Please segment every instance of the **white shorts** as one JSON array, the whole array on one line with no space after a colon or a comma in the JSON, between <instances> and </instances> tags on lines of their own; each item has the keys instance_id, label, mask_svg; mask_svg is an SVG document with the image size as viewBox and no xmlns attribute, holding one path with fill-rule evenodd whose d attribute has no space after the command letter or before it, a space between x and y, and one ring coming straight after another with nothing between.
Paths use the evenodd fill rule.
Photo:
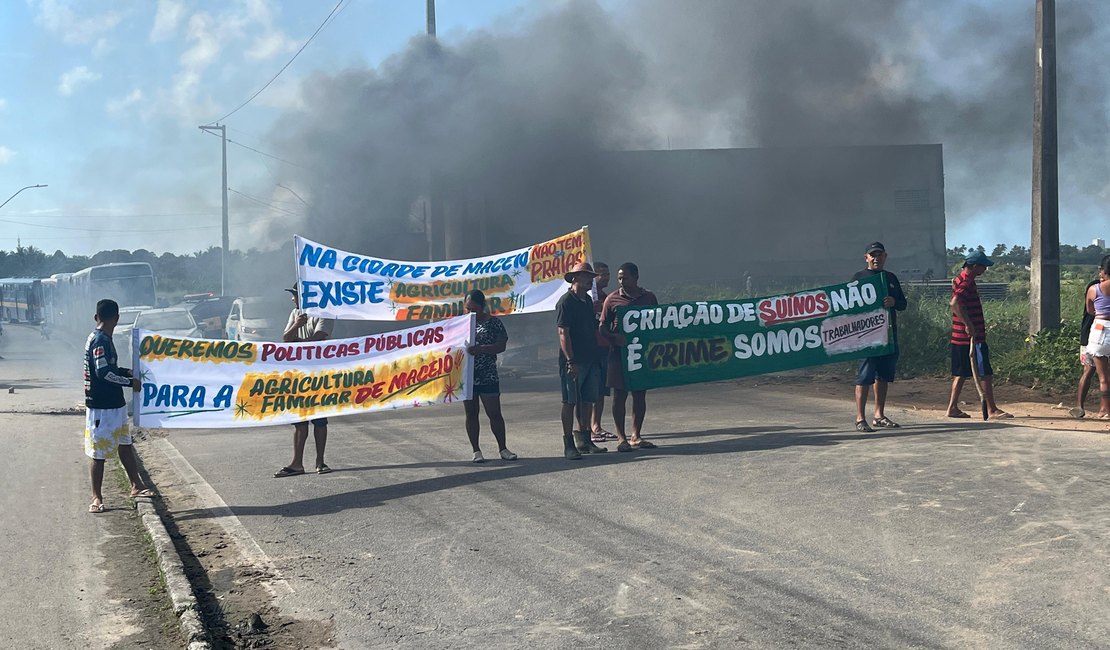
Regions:
<instances>
[{"instance_id":1,"label":"white shorts","mask_svg":"<svg viewBox=\"0 0 1110 650\"><path fill-rule=\"evenodd\" d=\"M1091 328L1086 349L1088 354L1095 357L1110 357L1110 320L1096 318Z\"/></svg>"},{"instance_id":2,"label":"white shorts","mask_svg":"<svg viewBox=\"0 0 1110 650\"><path fill-rule=\"evenodd\" d=\"M1079 348L1079 358L1080 364L1084 367L1093 367L1094 365L1093 357L1087 352L1087 346L1082 344Z\"/></svg>"},{"instance_id":3,"label":"white shorts","mask_svg":"<svg viewBox=\"0 0 1110 650\"><path fill-rule=\"evenodd\" d=\"M132 445L133 441L129 431L129 425L126 406L118 408L107 409L86 408L85 452L90 458L102 460L115 453L119 445Z\"/></svg>"}]
</instances>

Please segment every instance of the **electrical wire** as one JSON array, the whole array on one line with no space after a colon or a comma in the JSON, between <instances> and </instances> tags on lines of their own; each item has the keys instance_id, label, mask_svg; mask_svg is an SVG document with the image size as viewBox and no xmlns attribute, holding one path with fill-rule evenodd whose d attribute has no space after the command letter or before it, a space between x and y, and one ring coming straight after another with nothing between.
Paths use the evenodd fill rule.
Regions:
<instances>
[{"instance_id":1,"label":"electrical wire","mask_svg":"<svg viewBox=\"0 0 1110 650\"><path fill-rule=\"evenodd\" d=\"M337 13L342 5L349 0L339 0L339 1L320 25L293 56L269 81L237 107L224 116L214 121L214 124L224 121L244 107L271 85L293 62L304 50Z\"/></svg>"}]
</instances>

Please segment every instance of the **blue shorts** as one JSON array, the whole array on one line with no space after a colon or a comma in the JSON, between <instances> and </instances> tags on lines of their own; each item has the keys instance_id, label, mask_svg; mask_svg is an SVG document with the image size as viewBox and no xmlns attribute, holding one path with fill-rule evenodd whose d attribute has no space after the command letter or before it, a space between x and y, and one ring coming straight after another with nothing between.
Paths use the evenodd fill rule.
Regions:
<instances>
[{"instance_id":1,"label":"blue shorts","mask_svg":"<svg viewBox=\"0 0 1110 650\"><path fill-rule=\"evenodd\" d=\"M600 390L601 368L600 362L577 366L578 372L577 381L573 380L568 376L566 364L561 365L560 373L562 400L563 404L592 403L597 399Z\"/></svg>"},{"instance_id":2,"label":"blue shorts","mask_svg":"<svg viewBox=\"0 0 1110 650\"><path fill-rule=\"evenodd\" d=\"M493 383L480 385L476 384L473 387L473 394L476 398L479 395L500 395L500 386L498 381Z\"/></svg>"},{"instance_id":3,"label":"blue shorts","mask_svg":"<svg viewBox=\"0 0 1110 650\"><path fill-rule=\"evenodd\" d=\"M869 386L874 384L876 379L888 383L895 381L898 352L888 355L866 358L861 360L856 382L857 386Z\"/></svg>"}]
</instances>

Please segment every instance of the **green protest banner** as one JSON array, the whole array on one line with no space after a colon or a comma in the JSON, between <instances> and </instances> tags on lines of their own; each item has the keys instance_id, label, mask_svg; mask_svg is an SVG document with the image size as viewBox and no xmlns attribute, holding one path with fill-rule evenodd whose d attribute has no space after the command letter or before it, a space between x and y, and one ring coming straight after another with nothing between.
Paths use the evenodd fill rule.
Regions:
<instances>
[{"instance_id":1,"label":"green protest banner","mask_svg":"<svg viewBox=\"0 0 1110 650\"><path fill-rule=\"evenodd\" d=\"M722 380L888 354L894 351L889 309L882 307L887 288L882 273L862 280L776 296L743 300L688 302L619 309L618 325L628 344L619 349L626 389L636 390Z\"/></svg>"}]
</instances>

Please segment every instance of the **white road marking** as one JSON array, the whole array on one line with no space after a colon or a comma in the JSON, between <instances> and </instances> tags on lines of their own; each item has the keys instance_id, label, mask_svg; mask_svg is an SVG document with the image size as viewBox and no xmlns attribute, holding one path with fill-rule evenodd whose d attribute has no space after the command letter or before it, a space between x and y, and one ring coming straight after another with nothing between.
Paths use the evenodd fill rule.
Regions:
<instances>
[{"instance_id":1,"label":"white road marking","mask_svg":"<svg viewBox=\"0 0 1110 650\"><path fill-rule=\"evenodd\" d=\"M238 518L217 493L168 440L163 438L152 440L153 444L163 455L178 474L183 484L192 489L199 502L213 514L213 521L219 524L238 547L240 555L253 566L263 569L268 577L261 582L275 598L292 594L296 592L280 574L269 557L261 548Z\"/></svg>"}]
</instances>

